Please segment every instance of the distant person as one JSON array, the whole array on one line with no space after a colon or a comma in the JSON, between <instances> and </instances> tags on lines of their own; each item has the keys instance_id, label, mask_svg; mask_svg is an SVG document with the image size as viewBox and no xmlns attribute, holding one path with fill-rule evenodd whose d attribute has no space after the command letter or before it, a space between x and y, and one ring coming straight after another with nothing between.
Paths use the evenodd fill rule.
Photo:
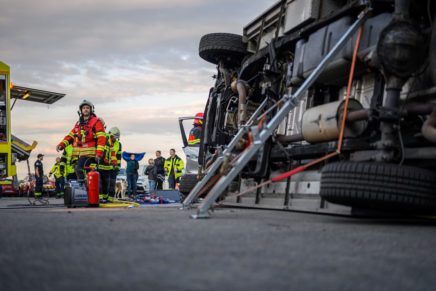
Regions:
<instances>
[{"instance_id":1,"label":"distant person","mask_svg":"<svg viewBox=\"0 0 436 291\"><path fill-rule=\"evenodd\" d=\"M38 154L37 157L37 159L34 165L35 169L35 177L36 181L35 186L35 190L34 194L35 198L40 198L42 197L43 181L44 173L43 169L43 165L42 161L44 156L43 154Z\"/></svg>"},{"instance_id":2,"label":"distant person","mask_svg":"<svg viewBox=\"0 0 436 291\"><path fill-rule=\"evenodd\" d=\"M137 170L139 167L138 163L135 159L135 155L133 153L131 156L130 154L130 159L127 163L126 171L128 187L128 196L132 198L136 196L137 194L137 185L136 176ZM131 193L133 193L133 197L131 197Z\"/></svg>"},{"instance_id":3,"label":"distant person","mask_svg":"<svg viewBox=\"0 0 436 291\"><path fill-rule=\"evenodd\" d=\"M200 146L200 140L202 129L203 120L202 122L203 114L204 113L198 113L197 112L196 117L200 117L194 120L193 126L194 126L190 131L188 141L188 145L191 146Z\"/></svg>"},{"instance_id":4,"label":"distant person","mask_svg":"<svg viewBox=\"0 0 436 291\"><path fill-rule=\"evenodd\" d=\"M116 127L112 127L109 131L110 139L112 140L113 144L113 149L115 152L116 159L116 163L115 163L112 171L111 176L109 191L109 201L112 201L114 199L115 195L116 178L120 171L121 166L122 150L122 146L119 140L120 140L120 130Z\"/></svg>"},{"instance_id":5,"label":"distant person","mask_svg":"<svg viewBox=\"0 0 436 291\"><path fill-rule=\"evenodd\" d=\"M165 180L165 157L164 159L161 155L161 151L159 150L157 151L156 152L156 159L154 159L154 163L157 170L157 182L156 189L158 190L162 190L163 188L163 183Z\"/></svg>"},{"instance_id":6,"label":"distant person","mask_svg":"<svg viewBox=\"0 0 436 291\"><path fill-rule=\"evenodd\" d=\"M111 177L114 167L117 162L114 144L109 133L106 134L106 137L104 151L103 150L104 155L97 167L98 167L98 171L100 175L100 187L99 196L100 202L104 203L114 201L113 196L109 196L109 192L111 181ZM105 124L102 118L99 119Z\"/></svg>"},{"instance_id":7,"label":"distant person","mask_svg":"<svg viewBox=\"0 0 436 291\"><path fill-rule=\"evenodd\" d=\"M65 168L65 172L66 178L68 181L73 180L77 180L77 178L75 172L75 165L77 161L77 157L73 159L73 149L72 145L70 145L65 148L61 157L60 162Z\"/></svg>"},{"instance_id":8,"label":"distant person","mask_svg":"<svg viewBox=\"0 0 436 291\"><path fill-rule=\"evenodd\" d=\"M167 173L168 177L169 189L175 189L176 182L177 183L179 183L179 180L182 175L182 171L184 168L184 163L175 153L175 149L170 149L170 156L165 162L165 170Z\"/></svg>"},{"instance_id":9,"label":"distant person","mask_svg":"<svg viewBox=\"0 0 436 291\"><path fill-rule=\"evenodd\" d=\"M155 192L156 183L157 179L157 169L156 167L153 159L149 159L148 162L149 164L145 170L145 175L149 176L148 177L149 183L149 193L151 194Z\"/></svg>"},{"instance_id":10,"label":"distant person","mask_svg":"<svg viewBox=\"0 0 436 291\"><path fill-rule=\"evenodd\" d=\"M55 188L56 198L62 198L64 195L65 175L66 177L65 171L65 167L66 166L61 163L61 159L62 158L58 157L56 158L56 162L55 164L49 173L49 178L53 174L54 174L55 180Z\"/></svg>"}]
</instances>

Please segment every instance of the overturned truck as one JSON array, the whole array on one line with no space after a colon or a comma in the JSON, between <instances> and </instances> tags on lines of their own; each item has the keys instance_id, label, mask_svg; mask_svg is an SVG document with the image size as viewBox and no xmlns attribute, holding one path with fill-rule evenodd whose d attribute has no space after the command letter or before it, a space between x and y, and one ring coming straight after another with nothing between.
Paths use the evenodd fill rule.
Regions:
<instances>
[{"instance_id":1,"label":"overturned truck","mask_svg":"<svg viewBox=\"0 0 436 291\"><path fill-rule=\"evenodd\" d=\"M199 196L206 196L198 207L196 217L208 217L210 209L218 202L226 204L343 214L386 213L423 214L436 213L436 2L427 0L355 0L283 0L274 5L244 27L242 36L224 33L212 33L201 37L199 48L200 57L217 66L214 85L210 90L204 114L204 122L199 157L200 173L198 182L184 201L184 206L189 207Z\"/></svg>"}]
</instances>

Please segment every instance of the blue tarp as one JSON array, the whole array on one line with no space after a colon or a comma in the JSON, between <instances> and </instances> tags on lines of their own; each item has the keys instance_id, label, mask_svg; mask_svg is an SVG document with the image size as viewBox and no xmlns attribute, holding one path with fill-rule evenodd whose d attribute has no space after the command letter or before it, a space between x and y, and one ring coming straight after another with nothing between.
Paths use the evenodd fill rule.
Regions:
<instances>
[{"instance_id":1,"label":"blue tarp","mask_svg":"<svg viewBox=\"0 0 436 291\"><path fill-rule=\"evenodd\" d=\"M145 152L141 153L135 153L123 152L122 155L124 160L128 161L129 159L130 161L130 155L135 155L135 160L139 162L140 161L143 159L146 153Z\"/></svg>"}]
</instances>

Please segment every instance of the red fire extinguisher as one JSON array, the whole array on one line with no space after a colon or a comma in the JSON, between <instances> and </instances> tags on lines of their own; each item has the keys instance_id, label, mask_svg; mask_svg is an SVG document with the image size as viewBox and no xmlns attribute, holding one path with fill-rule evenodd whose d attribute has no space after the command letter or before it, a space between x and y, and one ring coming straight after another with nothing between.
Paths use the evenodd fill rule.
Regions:
<instances>
[{"instance_id":1,"label":"red fire extinguisher","mask_svg":"<svg viewBox=\"0 0 436 291\"><path fill-rule=\"evenodd\" d=\"M94 170L88 173L88 198L89 206L94 207L98 207L99 205L99 178L100 180L99 174L100 173L95 170Z\"/></svg>"}]
</instances>

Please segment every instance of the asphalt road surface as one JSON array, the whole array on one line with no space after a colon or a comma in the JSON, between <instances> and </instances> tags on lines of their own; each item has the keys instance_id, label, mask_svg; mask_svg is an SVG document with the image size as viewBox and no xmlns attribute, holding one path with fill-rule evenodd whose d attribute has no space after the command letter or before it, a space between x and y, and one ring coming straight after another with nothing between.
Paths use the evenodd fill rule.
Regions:
<instances>
[{"instance_id":1,"label":"asphalt road surface","mask_svg":"<svg viewBox=\"0 0 436 291\"><path fill-rule=\"evenodd\" d=\"M288 212L224 208L215 211L211 219L193 220L188 217L194 210L183 211L175 207L145 207L130 209L67 209L60 206L41 209L3 209L14 205L25 204L25 199L1 198L0 206L0 290L256 290L436 290L436 223L431 221L421 221L377 219L360 219Z\"/></svg>"}]
</instances>

